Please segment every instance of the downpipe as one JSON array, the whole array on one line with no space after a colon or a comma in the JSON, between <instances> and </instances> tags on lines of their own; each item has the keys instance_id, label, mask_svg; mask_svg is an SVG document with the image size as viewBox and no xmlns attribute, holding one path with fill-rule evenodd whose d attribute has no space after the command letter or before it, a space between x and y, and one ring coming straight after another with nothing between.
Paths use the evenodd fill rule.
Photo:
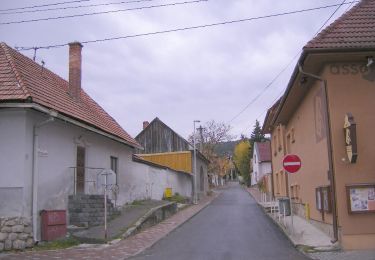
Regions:
<instances>
[{"instance_id":1,"label":"downpipe","mask_svg":"<svg viewBox=\"0 0 375 260\"><path fill-rule=\"evenodd\" d=\"M38 243L37 233L37 229L38 209L38 186L39 182L38 161L38 146L39 142L38 129L47 124L54 121L55 117L52 115L46 120L41 122L34 125L33 128L33 157L32 180L32 219L33 235L34 243Z\"/></svg>"},{"instance_id":2,"label":"downpipe","mask_svg":"<svg viewBox=\"0 0 375 260\"><path fill-rule=\"evenodd\" d=\"M336 243L338 240L338 233L337 212L337 208L335 179L335 174L333 164L333 152L331 127L331 123L329 111L329 103L328 96L327 81L320 76L305 72L302 67L300 63L298 63L299 72L304 75L322 82L323 84L323 92L325 108L324 110L325 116L325 121L327 132L327 137L326 135L327 141L328 158L329 166L329 178L331 186L332 198L332 206L333 228L333 238L330 243Z\"/></svg>"}]
</instances>

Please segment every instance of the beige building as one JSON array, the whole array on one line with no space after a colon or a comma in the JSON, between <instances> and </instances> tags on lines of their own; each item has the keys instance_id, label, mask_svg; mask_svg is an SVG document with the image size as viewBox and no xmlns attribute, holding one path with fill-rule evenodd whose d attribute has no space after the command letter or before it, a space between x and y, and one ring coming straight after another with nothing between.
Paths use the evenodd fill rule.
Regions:
<instances>
[{"instance_id":1,"label":"beige building","mask_svg":"<svg viewBox=\"0 0 375 260\"><path fill-rule=\"evenodd\" d=\"M310 41L304 48L283 97L269 109L263 127L263 132L271 134L271 139L274 191L275 197L288 196L292 198L294 212L307 218L331 236L334 241L338 241L344 249L375 249L375 131L375 1L363 0ZM286 154L296 154L302 159L302 167L298 173L288 174L283 170L282 161Z\"/></svg>"}]
</instances>

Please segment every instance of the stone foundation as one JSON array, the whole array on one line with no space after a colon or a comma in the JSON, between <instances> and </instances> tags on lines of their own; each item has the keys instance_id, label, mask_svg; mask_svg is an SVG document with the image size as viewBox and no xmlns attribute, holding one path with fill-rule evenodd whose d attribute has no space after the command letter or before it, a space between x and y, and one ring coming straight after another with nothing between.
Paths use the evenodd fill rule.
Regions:
<instances>
[{"instance_id":1,"label":"stone foundation","mask_svg":"<svg viewBox=\"0 0 375 260\"><path fill-rule=\"evenodd\" d=\"M32 224L30 220L26 218L22 217L0 217L0 252L2 251L15 249L16 250L21 250L32 247L34 243L32 231Z\"/></svg>"}]
</instances>

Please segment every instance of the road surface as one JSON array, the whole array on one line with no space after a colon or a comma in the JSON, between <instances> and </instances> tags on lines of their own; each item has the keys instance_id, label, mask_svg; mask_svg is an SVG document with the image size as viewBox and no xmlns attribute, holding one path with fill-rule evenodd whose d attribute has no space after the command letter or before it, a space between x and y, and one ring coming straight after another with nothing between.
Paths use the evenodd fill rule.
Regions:
<instances>
[{"instance_id":1,"label":"road surface","mask_svg":"<svg viewBox=\"0 0 375 260\"><path fill-rule=\"evenodd\" d=\"M310 259L295 249L288 239L276 225L267 217L249 194L239 185L233 183L217 198L208 206L190 220L161 240L152 247L130 259L135 260L212 260L250 259L259 260L265 259L286 260L295 260Z\"/></svg>"}]
</instances>

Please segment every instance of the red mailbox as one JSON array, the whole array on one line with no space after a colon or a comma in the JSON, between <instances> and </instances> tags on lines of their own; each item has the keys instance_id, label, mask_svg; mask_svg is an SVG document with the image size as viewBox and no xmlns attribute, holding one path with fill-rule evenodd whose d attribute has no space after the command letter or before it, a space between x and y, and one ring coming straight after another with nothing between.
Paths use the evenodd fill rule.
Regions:
<instances>
[{"instance_id":1,"label":"red mailbox","mask_svg":"<svg viewBox=\"0 0 375 260\"><path fill-rule=\"evenodd\" d=\"M67 232L66 221L66 210L42 210L41 213L41 239L44 241L49 241L57 239L65 236Z\"/></svg>"}]
</instances>

